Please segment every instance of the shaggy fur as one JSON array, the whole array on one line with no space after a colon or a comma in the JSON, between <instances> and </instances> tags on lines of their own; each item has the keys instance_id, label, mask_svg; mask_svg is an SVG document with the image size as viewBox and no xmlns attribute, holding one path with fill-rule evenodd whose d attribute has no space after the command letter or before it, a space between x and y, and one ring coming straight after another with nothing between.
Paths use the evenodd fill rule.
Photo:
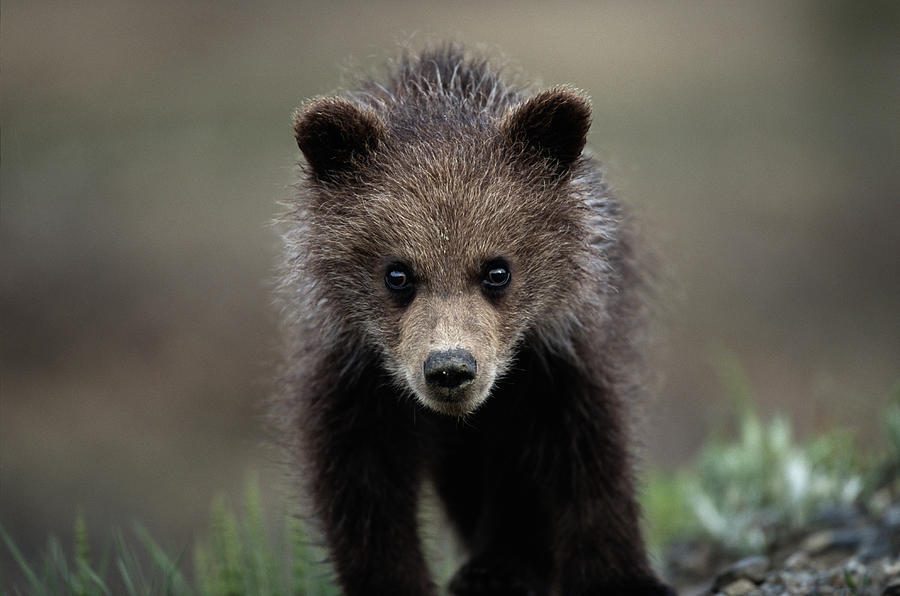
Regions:
<instances>
[{"instance_id":1,"label":"shaggy fur","mask_svg":"<svg viewBox=\"0 0 900 596\"><path fill-rule=\"evenodd\" d=\"M295 113L293 132L306 159L295 200L285 218L285 254L280 283L286 343L282 393L275 415L303 471L343 589L348 595L435 595L417 536L417 501L423 481L432 481L470 558L450 582L452 594L611 595L672 593L650 571L641 536L628 445L626 405L637 394L642 280L624 210L605 185L596 163L582 152L591 117L588 100L577 90L561 87L533 95L508 84L486 62L451 45L401 58L387 83L365 82L358 92L310 101ZM428 377L428 355L466 353L473 363L471 381L447 388ZM508 270L509 284L499 290L487 284L490 268ZM392 291L384 279L399 267L411 290Z\"/></svg>"}]
</instances>

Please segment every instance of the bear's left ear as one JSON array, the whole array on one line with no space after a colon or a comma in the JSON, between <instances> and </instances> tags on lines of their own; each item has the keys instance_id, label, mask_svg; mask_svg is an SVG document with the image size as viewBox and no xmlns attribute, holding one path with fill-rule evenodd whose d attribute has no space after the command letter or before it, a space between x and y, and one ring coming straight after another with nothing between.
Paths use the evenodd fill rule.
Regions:
<instances>
[{"instance_id":1,"label":"bear's left ear","mask_svg":"<svg viewBox=\"0 0 900 596\"><path fill-rule=\"evenodd\" d=\"M556 161L561 172L567 170L581 154L586 142L586 137L591 121L591 110L589 100L581 93L569 87L561 86L539 93L522 104L514 108L506 115L501 124L501 132L510 141L523 144L528 148Z\"/></svg>"},{"instance_id":2,"label":"bear's left ear","mask_svg":"<svg viewBox=\"0 0 900 596\"><path fill-rule=\"evenodd\" d=\"M321 181L332 181L341 174L352 170L374 151L385 136L385 130L381 121L373 111L359 107L347 100L339 97L314 99L293 114L293 129L296 141L317 179Z\"/></svg>"}]
</instances>

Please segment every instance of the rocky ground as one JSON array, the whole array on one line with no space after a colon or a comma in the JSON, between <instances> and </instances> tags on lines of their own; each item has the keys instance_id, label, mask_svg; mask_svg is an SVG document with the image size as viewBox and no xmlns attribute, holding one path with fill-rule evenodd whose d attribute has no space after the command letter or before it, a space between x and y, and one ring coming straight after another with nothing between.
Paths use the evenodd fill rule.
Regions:
<instances>
[{"instance_id":1,"label":"rocky ground","mask_svg":"<svg viewBox=\"0 0 900 596\"><path fill-rule=\"evenodd\" d=\"M683 596L719 595L732 596L833 595L868 596L900 596L900 482L893 480L890 487L880 490L863 504L829 509L821 513L801 531L795 531L772 540L766 554L736 559L701 540L673 545L666 562L666 575L679 587Z\"/></svg>"}]
</instances>

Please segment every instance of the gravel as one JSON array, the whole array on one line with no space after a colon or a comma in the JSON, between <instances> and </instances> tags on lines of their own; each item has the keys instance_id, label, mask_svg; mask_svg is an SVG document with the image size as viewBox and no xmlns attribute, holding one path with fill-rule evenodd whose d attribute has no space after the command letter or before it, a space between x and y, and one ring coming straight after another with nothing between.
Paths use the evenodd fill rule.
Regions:
<instances>
[{"instance_id":1,"label":"gravel","mask_svg":"<svg viewBox=\"0 0 900 596\"><path fill-rule=\"evenodd\" d=\"M670 548L665 564L665 573L684 596L776 596L797 595L900 596L900 490L883 489L863 505L839 507L823 511L803 529L771 541L765 554L741 558L730 556L703 540L678 543Z\"/></svg>"}]
</instances>

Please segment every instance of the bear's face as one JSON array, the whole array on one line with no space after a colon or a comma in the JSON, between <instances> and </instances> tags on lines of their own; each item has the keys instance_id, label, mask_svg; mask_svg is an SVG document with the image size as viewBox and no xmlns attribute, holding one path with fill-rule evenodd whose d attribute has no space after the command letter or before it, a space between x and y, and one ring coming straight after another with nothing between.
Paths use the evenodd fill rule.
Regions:
<instances>
[{"instance_id":1,"label":"bear's face","mask_svg":"<svg viewBox=\"0 0 900 596\"><path fill-rule=\"evenodd\" d=\"M383 284L388 290L379 313L385 326L384 341L389 369L425 405L439 412L459 416L474 411L487 397L496 379L509 364L516 339L521 333L523 318L513 306L517 290L509 259L500 257L483 259L449 253L438 266L416 257L403 262L391 259ZM392 283L399 273L409 280L410 288L398 291Z\"/></svg>"},{"instance_id":2,"label":"bear's face","mask_svg":"<svg viewBox=\"0 0 900 596\"><path fill-rule=\"evenodd\" d=\"M370 345L376 346L395 381L425 406L447 415L464 416L483 403L504 371L514 363L518 344L535 326L553 324L586 276L581 264L588 245L585 205L571 189L569 168L581 154L589 116L584 98L566 89L543 93L515 108L491 130L455 128L455 134L397 134L375 114L343 100L319 100L297 115L294 131L310 165L308 218L310 261L322 294L336 305L341 317L361 329Z\"/></svg>"},{"instance_id":3,"label":"bear's face","mask_svg":"<svg viewBox=\"0 0 900 596\"><path fill-rule=\"evenodd\" d=\"M494 171L490 180L474 187L461 183L475 174L467 164L454 160L438 170L440 177L418 177L414 184L399 188L391 184L391 190L371 199L365 210L365 222L358 222L369 239L378 239L370 280L374 311L372 331L383 346L389 370L426 406L446 414L463 415L476 409L487 397L496 380L514 359L516 345L536 317L545 311L557 289L555 280L538 279L541 268L551 261L556 268L564 266L565 250L550 250L537 255L534 243L549 235L553 227L561 231L560 221L521 196L534 197L535 188L527 189Z\"/></svg>"}]
</instances>

